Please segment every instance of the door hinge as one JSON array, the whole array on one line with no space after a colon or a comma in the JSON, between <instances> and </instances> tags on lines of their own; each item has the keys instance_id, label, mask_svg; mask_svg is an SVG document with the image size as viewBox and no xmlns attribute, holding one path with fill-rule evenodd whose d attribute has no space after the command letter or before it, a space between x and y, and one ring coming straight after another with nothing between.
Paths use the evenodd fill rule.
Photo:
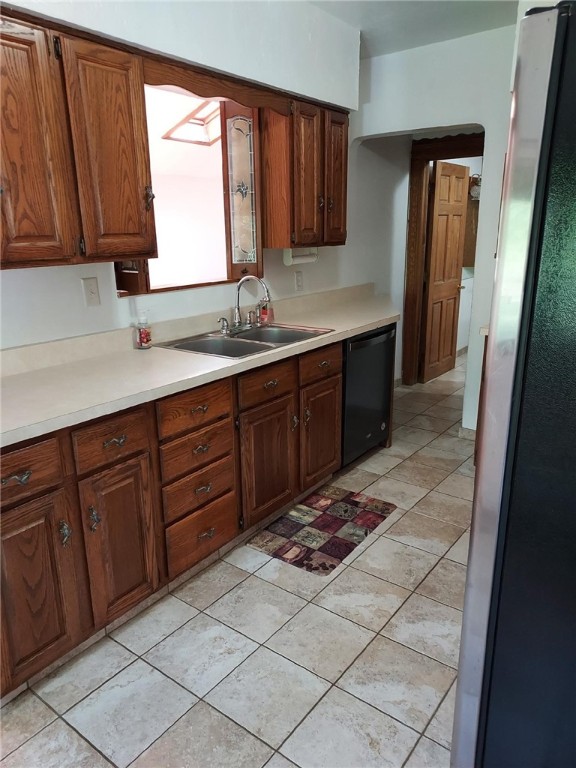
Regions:
<instances>
[{"instance_id":1,"label":"door hinge","mask_svg":"<svg viewBox=\"0 0 576 768\"><path fill-rule=\"evenodd\" d=\"M79 241L79 252L81 256L86 256L86 248L85 241L83 236L80 236Z\"/></svg>"},{"instance_id":2,"label":"door hinge","mask_svg":"<svg viewBox=\"0 0 576 768\"><path fill-rule=\"evenodd\" d=\"M61 40L59 36L53 36L53 43L54 55L57 60L62 60L62 53Z\"/></svg>"},{"instance_id":3,"label":"door hinge","mask_svg":"<svg viewBox=\"0 0 576 768\"><path fill-rule=\"evenodd\" d=\"M291 232L291 242L294 243L296 242L296 236L295 232Z\"/></svg>"},{"instance_id":4,"label":"door hinge","mask_svg":"<svg viewBox=\"0 0 576 768\"><path fill-rule=\"evenodd\" d=\"M239 521L239 526L240 530L244 530L245 526L245 523L243 514L240 514Z\"/></svg>"},{"instance_id":5,"label":"door hinge","mask_svg":"<svg viewBox=\"0 0 576 768\"><path fill-rule=\"evenodd\" d=\"M236 417L234 421L235 426L239 431L240 427L240 418L238 417Z\"/></svg>"}]
</instances>

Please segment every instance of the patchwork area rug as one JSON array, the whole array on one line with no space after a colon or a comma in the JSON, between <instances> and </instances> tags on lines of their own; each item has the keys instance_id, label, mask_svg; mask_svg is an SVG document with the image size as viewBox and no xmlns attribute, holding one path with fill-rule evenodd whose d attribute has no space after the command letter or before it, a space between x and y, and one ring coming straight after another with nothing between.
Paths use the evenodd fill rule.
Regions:
<instances>
[{"instance_id":1,"label":"patchwork area rug","mask_svg":"<svg viewBox=\"0 0 576 768\"><path fill-rule=\"evenodd\" d=\"M248 545L295 566L320 575L327 575L335 568L375 529L397 508L393 504L333 486L327 485L307 497L287 513L275 521L249 541Z\"/></svg>"}]
</instances>

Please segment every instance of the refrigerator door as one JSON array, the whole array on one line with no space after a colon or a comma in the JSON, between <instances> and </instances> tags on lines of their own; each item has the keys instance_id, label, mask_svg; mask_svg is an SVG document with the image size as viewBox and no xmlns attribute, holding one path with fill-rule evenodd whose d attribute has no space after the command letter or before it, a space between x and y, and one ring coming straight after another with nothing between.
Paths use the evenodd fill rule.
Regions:
<instances>
[{"instance_id":1,"label":"refrigerator door","mask_svg":"<svg viewBox=\"0 0 576 768\"><path fill-rule=\"evenodd\" d=\"M505 541L507 479L505 472L514 463L514 446L518 408L518 396L526 336L524 312L533 290L534 266L531 262L531 252L538 241L542 208L542 166L546 164L550 116L550 82L554 73L559 11L552 9L525 18L521 24L512 106L511 123L502 202L496 280L488 341L483 409L483 423L477 467L468 571L465 600L451 761L453 768L469 768L480 765L511 768L514 763L484 761L484 745L495 623L494 602L500 589L498 565Z\"/></svg>"}]
</instances>

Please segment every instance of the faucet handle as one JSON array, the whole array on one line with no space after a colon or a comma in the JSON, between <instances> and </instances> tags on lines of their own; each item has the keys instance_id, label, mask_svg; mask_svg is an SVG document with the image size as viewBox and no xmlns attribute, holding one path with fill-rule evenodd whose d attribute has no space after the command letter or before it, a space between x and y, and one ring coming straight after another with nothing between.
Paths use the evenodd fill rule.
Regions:
<instances>
[{"instance_id":1,"label":"faucet handle","mask_svg":"<svg viewBox=\"0 0 576 768\"><path fill-rule=\"evenodd\" d=\"M225 317L219 317L217 323L218 321L221 325L220 332L222 335L229 335L230 332L228 319Z\"/></svg>"}]
</instances>

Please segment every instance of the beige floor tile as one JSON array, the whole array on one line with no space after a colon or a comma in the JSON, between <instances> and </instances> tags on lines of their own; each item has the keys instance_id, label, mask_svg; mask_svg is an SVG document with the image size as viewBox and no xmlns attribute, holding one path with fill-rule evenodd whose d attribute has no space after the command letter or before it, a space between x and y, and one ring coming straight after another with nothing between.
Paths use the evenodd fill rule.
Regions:
<instances>
[{"instance_id":1,"label":"beige floor tile","mask_svg":"<svg viewBox=\"0 0 576 768\"><path fill-rule=\"evenodd\" d=\"M401 439L421 447L431 442L439 436L437 432L405 426L401 426L393 430L392 440Z\"/></svg>"},{"instance_id":2,"label":"beige floor tile","mask_svg":"<svg viewBox=\"0 0 576 768\"><path fill-rule=\"evenodd\" d=\"M397 768L402 765L418 738L416 732L341 690L333 688L314 709L281 748L280 752L298 765L310 768Z\"/></svg>"},{"instance_id":3,"label":"beige floor tile","mask_svg":"<svg viewBox=\"0 0 576 768\"><path fill-rule=\"evenodd\" d=\"M449 473L446 470L434 468L417 462L412 456L387 473L387 477L391 478L431 490L433 489L446 478Z\"/></svg>"},{"instance_id":4,"label":"beige floor tile","mask_svg":"<svg viewBox=\"0 0 576 768\"><path fill-rule=\"evenodd\" d=\"M369 454L367 458L356 464L356 468L361 469L381 475L392 469L402 461L401 457L389 455L389 449L381 449L374 453Z\"/></svg>"},{"instance_id":5,"label":"beige floor tile","mask_svg":"<svg viewBox=\"0 0 576 768\"><path fill-rule=\"evenodd\" d=\"M410 393L405 395L401 400L401 411L416 414L421 413L429 407L437 402L438 396L433 396L430 400L430 396L422 392L420 393ZM397 407L400 408L400 401Z\"/></svg>"},{"instance_id":6,"label":"beige floor tile","mask_svg":"<svg viewBox=\"0 0 576 768\"><path fill-rule=\"evenodd\" d=\"M145 657L146 661L197 695L203 696L251 654L258 647L255 643L234 630L207 616L200 614L150 651Z\"/></svg>"},{"instance_id":7,"label":"beige floor tile","mask_svg":"<svg viewBox=\"0 0 576 768\"><path fill-rule=\"evenodd\" d=\"M419 447L414 443L406 440L396 435L395 436L395 429L392 434L392 443L390 447L381 449L384 456L387 457L394 457L402 460L408 457L417 451Z\"/></svg>"},{"instance_id":8,"label":"beige floor tile","mask_svg":"<svg viewBox=\"0 0 576 768\"><path fill-rule=\"evenodd\" d=\"M339 488L342 488L349 491L358 492L362 491L373 482L379 478L379 474L377 473L358 468L354 468L338 474L333 479L332 484Z\"/></svg>"},{"instance_id":9,"label":"beige floor tile","mask_svg":"<svg viewBox=\"0 0 576 768\"><path fill-rule=\"evenodd\" d=\"M198 614L197 610L169 594L160 601L129 622L113 632L111 637L137 655L142 655L167 636Z\"/></svg>"},{"instance_id":10,"label":"beige floor tile","mask_svg":"<svg viewBox=\"0 0 576 768\"><path fill-rule=\"evenodd\" d=\"M338 686L416 730L423 731L456 676L455 670L428 657L385 638L377 637L338 681Z\"/></svg>"},{"instance_id":11,"label":"beige floor tile","mask_svg":"<svg viewBox=\"0 0 576 768\"><path fill-rule=\"evenodd\" d=\"M57 720L45 728L2 761L2 768L110 768L110 763L106 760L71 728L61 720Z\"/></svg>"},{"instance_id":12,"label":"beige floor tile","mask_svg":"<svg viewBox=\"0 0 576 768\"><path fill-rule=\"evenodd\" d=\"M441 394L445 396L448 396L456 392L463 387L462 382L445 380L439 378L424 384L420 384L414 385L414 388L426 393Z\"/></svg>"},{"instance_id":13,"label":"beige floor tile","mask_svg":"<svg viewBox=\"0 0 576 768\"><path fill-rule=\"evenodd\" d=\"M385 536L412 547L441 556L445 554L454 543L462 534L461 528L418 513L413 510L406 513L399 522L389 528Z\"/></svg>"},{"instance_id":14,"label":"beige floor tile","mask_svg":"<svg viewBox=\"0 0 576 768\"><path fill-rule=\"evenodd\" d=\"M425 411L425 415L434 417L449 421L451 425L461 420L462 416L462 408L452 408L437 404L430 407Z\"/></svg>"},{"instance_id":15,"label":"beige floor tile","mask_svg":"<svg viewBox=\"0 0 576 768\"><path fill-rule=\"evenodd\" d=\"M408 510L412 507L427 494L429 489L421 487L391 478L387 476L383 476L365 489L365 494L394 504L404 510Z\"/></svg>"},{"instance_id":16,"label":"beige floor tile","mask_svg":"<svg viewBox=\"0 0 576 768\"><path fill-rule=\"evenodd\" d=\"M450 428L452 424L451 420L447 420L428 415L421 413L409 421L406 425L408 426L426 430L433 431L439 434L444 432Z\"/></svg>"},{"instance_id":17,"label":"beige floor tile","mask_svg":"<svg viewBox=\"0 0 576 768\"><path fill-rule=\"evenodd\" d=\"M268 763L267 762L265 768L297 768L294 763L288 760L279 753L277 751L273 756Z\"/></svg>"},{"instance_id":18,"label":"beige floor tile","mask_svg":"<svg viewBox=\"0 0 576 768\"><path fill-rule=\"evenodd\" d=\"M358 557L350 566L408 589L413 589L419 584L438 561L438 557L382 536Z\"/></svg>"},{"instance_id":19,"label":"beige floor tile","mask_svg":"<svg viewBox=\"0 0 576 768\"><path fill-rule=\"evenodd\" d=\"M422 737L408 760L405 764L404 768L450 768L450 751L432 741L426 737Z\"/></svg>"},{"instance_id":20,"label":"beige floor tile","mask_svg":"<svg viewBox=\"0 0 576 768\"><path fill-rule=\"evenodd\" d=\"M373 631L379 631L410 594L408 590L352 568L348 568L335 579L312 602Z\"/></svg>"},{"instance_id":21,"label":"beige floor tile","mask_svg":"<svg viewBox=\"0 0 576 768\"><path fill-rule=\"evenodd\" d=\"M322 590L335 576L335 572L342 566L337 566L336 570L326 575L311 573L302 568L296 567L277 558L273 558L256 573L257 577L309 601Z\"/></svg>"},{"instance_id":22,"label":"beige floor tile","mask_svg":"<svg viewBox=\"0 0 576 768\"><path fill-rule=\"evenodd\" d=\"M429 448L433 448L460 456L463 460L468 458L474 453L474 442L466 439L448 435L441 435L429 444Z\"/></svg>"},{"instance_id":23,"label":"beige floor tile","mask_svg":"<svg viewBox=\"0 0 576 768\"><path fill-rule=\"evenodd\" d=\"M181 600L198 609L203 610L221 597L242 581L248 577L248 572L224 561L219 561L208 568L177 589L173 594Z\"/></svg>"},{"instance_id":24,"label":"beige floor tile","mask_svg":"<svg viewBox=\"0 0 576 768\"><path fill-rule=\"evenodd\" d=\"M447 381L453 381L462 382L460 386L462 386L464 381L465 381L465 377L464 373L455 369L451 369L437 378L440 380Z\"/></svg>"},{"instance_id":25,"label":"beige floor tile","mask_svg":"<svg viewBox=\"0 0 576 768\"><path fill-rule=\"evenodd\" d=\"M342 562L341 565L347 566L351 564L365 551L374 543L379 539L379 535L375 532L372 532L353 550L350 553ZM386 520L380 525L383 525L388 521ZM396 513L393 511L392 515Z\"/></svg>"},{"instance_id":26,"label":"beige floor tile","mask_svg":"<svg viewBox=\"0 0 576 768\"><path fill-rule=\"evenodd\" d=\"M474 462L473 457L471 457L462 464L457 468L456 473L461 474L468 477L475 477L476 469Z\"/></svg>"},{"instance_id":27,"label":"beige floor tile","mask_svg":"<svg viewBox=\"0 0 576 768\"><path fill-rule=\"evenodd\" d=\"M124 768L180 718L198 699L142 660L137 661L78 704L64 716L66 720L108 758L120 768Z\"/></svg>"},{"instance_id":28,"label":"beige floor tile","mask_svg":"<svg viewBox=\"0 0 576 768\"><path fill-rule=\"evenodd\" d=\"M253 573L270 560L270 556L262 552L247 545L243 545L228 553L224 556L223 560L228 563L248 572Z\"/></svg>"},{"instance_id":29,"label":"beige floor tile","mask_svg":"<svg viewBox=\"0 0 576 768\"><path fill-rule=\"evenodd\" d=\"M204 702L200 701L165 733L132 764L131 768L196 768L261 768L273 753L272 749Z\"/></svg>"},{"instance_id":30,"label":"beige floor tile","mask_svg":"<svg viewBox=\"0 0 576 768\"><path fill-rule=\"evenodd\" d=\"M454 608L444 605L416 593L407 600L382 631L383 635L456 669L458 662L458 654L461 629L462 613Z\"/></svg>"},{"instance_id":31,"label":"beige floor tile","mask_svg":"<svg viewBox=\"0 0 576 768\"><path fill-rule=\"evenodd\" d=\"M451 748L452 735L454 718L454 712L456 688L456 681L451 688L429 725L425 732L426 736L448 749Z\"/></svg>"},{"instance_id":32,"label":"beige floor tile","mask_svg":"<svg viewBox=\"0 0 576 768\"><path fill-rule=\"evenodd\" d=\"M395 524L406 514L406 510L397 507L373 532L374 534L381 535L385 533L390 528Z\"/></svg>"},{"instance_id":33,"label":"beige floor tile","mask_svg":"<svg viewBox=\"0 0 576 768\"><path fill-rule=\"evenodd\" d=\"M470 526L472 510L472 503L468 501L434 491L431 491L427 496L420 501L414 506L413 511L456 525L464 529Z\"/></svg>"},{"instance_id":34,"label":"beige floor tile","mask_svg":"<svg viewBox=\"0 0 576 768\"><path fill-rule=\"evenodd\" d=\"M428 445L413 454L412 458L420 464L452 472L456 470L464 461L463 457L458 456L453 453L439 450Z\"/></svg>"},{"instance_id":35,"label":"beige floor tile","mask_svg":"<svg viewBox=\"0 0 576 768\"><path fill-rule=\"evenodd\" d=\"M204 612L260 643L265 641L305 605L305 601L301 598L252 575L225 595Z\"/></svg>"},{"instance_id":36,"label":"beige floor tile","mask_svg":"<svg viewBox=\"0 0 576 768\"><path fill-rule=\"evenodd\" d=\"M470 532L468 529L448 551L445 556L448 559L467 566L470 536Z\"/></svg>"},{"instance_id":37,"label":"beige floor tile","mask_svg":"<svg viewBox=\"0 0 576 768\"><path fill-rule=\"evenodd\" d=\"M206 701L274 748L278 747L329 688L329 683L310 672L265 648L261 647L222 682L206 697Z\"/></svg>"},{"instance_id":38,"label":"beige floor tile","mask_svg":"<svg viewBox=\"0 0 576 768\"><path fill-rule=\"evenodd\" d=\"M105 637L100 641L47 677L38 682L34 687L37 694L60 714L67 710L135 660L136 656L109 638Z\"/></svg>"},{"instance_id":39,"label":"beige floor tile","mask_svg":"<svg viewBox=\"0 0 576 768\"><path fill-rule=\"evenodd\" d=\"M463 394L454 393L440 401L438 404L442 406L447 407L459 409L462 411L464 398Z\"/></svg>"},{"instance_id":40,"label":"beige floor tile","mask_svg":"<svg viewBox=\"0 0 576 768\"><path fill-rule=\"evenodd\" d=\"M394 427L399 426L405 424L414 418L414 413L410 411L405 411L398 408L393 408L392 417L392 423ZM401 404L402 400L398 403Z\"/></svg>"},{"instance_id":41,"label":"beige floor tile","mask_svg":"<svg viewBox=\"0 0 576 768\"><path fill-rule=\"evenodd\" d=\"M421 594L457 609L462 610L463 608L466 577L466 567L461 564L442 559L419 586L416 591Z\"/></svg>"},{"instance_id":42,"label":"beige floor tile","mask_svg":"<svg viewBox=\"0 0 576 768\"><path fill-rule=\"evenodd\" d=\"M56 714L50 709L35 695L31 691L26 691L8 704L2 710L0 716L0 759L12 752L37 733L56 718Z\"/></svg>"},{"instance_id":43,"label":"beige floor tile","mask_svg":"<svg viewBox=\"0 0 576 768\"><path fill-rule=\"evenodd\" d=\"M474 478L464 476L464 475L454 473L448 477L437 486L436 491L469 501L473 501L474 491Z\"/></svg>"},{"instance_id":44,"label":"beige floor tile","mask_svg":"<svg viewBox=\"0 0 576 768\"><path fill-rule=\"evenodd\" d=\"M374 632L359 626L316 605L309 604L270 639L266 646L320 676L334 683L355 658L374 637Z\"/></svg>"}]
</instances>

